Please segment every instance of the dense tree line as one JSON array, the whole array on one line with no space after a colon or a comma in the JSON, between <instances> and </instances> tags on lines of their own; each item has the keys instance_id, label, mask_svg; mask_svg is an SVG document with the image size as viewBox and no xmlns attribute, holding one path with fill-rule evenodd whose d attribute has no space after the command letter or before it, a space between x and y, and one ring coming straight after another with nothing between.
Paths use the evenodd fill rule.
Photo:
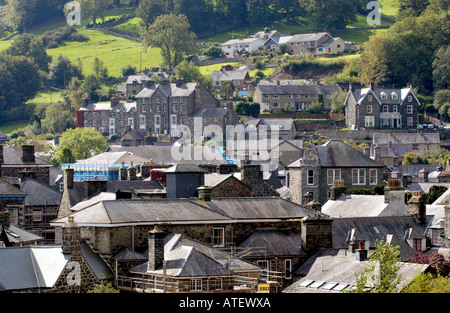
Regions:
<instances>
[{"instance_id":1,"label":"dense tree line","mask_svg":"<svg viewBox=\"0 0 450 313\"><path fill-rule=\"evenodd\" d=\"M79 0L84 17L88 16L94 24L105 16L107 9L120 6L138 6L136 13L143 21L146 26L152 24L159 15L172 13L177 15L182 14L188 18L192 29L197 35L210 31L216 31L222 28L237 27L245 25L257 25L266 24L283 19L288 20L294 20L298 17L307 18L320 29L326 30L335 28L345 28L347 24L355 21L357 12L367 12L365 6L367 1L361 0L168 0ZM65 0L6 0L7 7L6 12L6 23L13 31L25 32L34 25L55 17L64 17L64 5L69 1Z\"/></svg>"}]
</instances>

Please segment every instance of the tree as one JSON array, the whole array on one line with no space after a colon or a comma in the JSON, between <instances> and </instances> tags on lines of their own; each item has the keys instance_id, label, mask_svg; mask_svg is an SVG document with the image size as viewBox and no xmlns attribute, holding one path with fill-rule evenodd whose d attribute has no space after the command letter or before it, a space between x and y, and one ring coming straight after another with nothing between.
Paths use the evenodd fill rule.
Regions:
<instances>
[{"instance_id":1,"label":"tree","mask_svg":"<svg viewBox=\"0 0 450 313\"><path fill-rule=\"evenodd\" d=\"M78 65L74 65L66 56L59 55L50 66L49 69L48 80L51 86L59 88L65 88L74 76L82 80L82 69Z\"/></svg>"},{"instance_id":2,"label":"tree","mask_svg":"<svg viewBox=\"0 0 450 313\"><path fill-rule=\"evenodd\" d=\"M340 93L336 92L334 93L333 94L331 100L332 103L331 108L331 113L344 113L344 103L347 96L347 94L343 92Z\"/></svg>"},{"instance_id":3,"label":"tree","mask_svg":"<svg viewBox=\"0 0 450 313\"><path fill-rule=\"evenodd\" d=\"M103 282L102 280L102 282L95 285L92 290L89 290L88 293L120 293L120 291L113 287L112 283L110 282Z\"/></svg>"},{"instance_id":4,"label":"tree","mask_svg":"<svg viewBox=\"0 0 450 313\"><path fill-rule=\"evenodd\" d=\"M104 16L105 18L108 7L112 4L111 0L79 0L81 8L81 12L82 11L84 16L88 16L92 21L92 22L95 26L97 19L104 19Z\"/></svg>"},{"instance_id":5,"label":"tree","mask_svg":"<svg viewBox=\"0 0 450 313\"><path fill-rule=\"evenodd\" d=\"M441 275L434 275L431 273L419 273L414 279L401 293L416 293L414 294L423 293L434 293L432 294L441 293L450 293L450 277L446 277Z\"/></svg>"},{"instance_id":6,"label":"tree","mask_svg":"<svg viewBox=\"0 0 450 313\"><path fill-rule=\"evenodd\" d=\"M65 104L61 102L57 103L53 103L48 105L45 111L45 119L41 120L41 128L44 133L52 133L52 134L64 132L67 129L75 127L75 121L74 114L70 110L66 109Z\"/></svg>"},{"instance_id":7,"label":"tree","mask_svg":"<svg viewBox=\"0 0 450 313\"><path fill-rule=\"evenodd\" d=\"M48 55L42 39L41 37L37 37L31 34L25 33L15 37L13 44L5 51L5 53L16 56L21 55L25 56L29 58L43 71L47 72L49 67L49 63L51 62L52 58Z\"/></svg>"},{"instance_id":8,"label":"tree","mask_svg":"<svg viewBox=\"0 0 450 313\"><path fill-rule=\"evenodd\" d=\"M222 56L222 48L219 46L210 46L209 48L204 51L204 55L205 55L211 58L221 58Z\"/></svg>"},{"instance_id":9,"label":"tree","mask_svg":"<svg viewBox=\"0 0 450 313\"><path fill-rule=\"evenodd\" d=\"M433 83L435 91L443 89L450 89L450 45L446 47L443 46L437 51L436 56L432 64L433 68L433 73L432 71L433 79Z\"/></svg>"},{"instance_id":10,"label":"tree","mask_svg":"<svg viewBox=\"0 0 450 313\"><path fill-rule=\"evenodd\" d=\"M228 100L228 99L232 98L234 94L235 88L232 82L230 81L227 81L223 82L221 87L219 93L222 99Z\"/></svg>"},{"instance_id":11,"label":"tree","mask_svg":"<svg viewBox=\"0 0 450 313\"><path fill-rule=\"evenodd\" d=\"M356 289L351 292L358 293L363 293L367 292L376 293L392 293L397 292L402 279L399 275L399 271L401 267L399 246L393 246L390 244L383 241L377 241L375 244L375 251L370 256L370 261L361 272L356 274ZM365 289L369 287L369 292Z\"/></svg>"},{"instance_id":12,"label":"tree","mask_svg":"<svg viewBox=\"0 0 450 313\"><path fill-rule=\"evenodd\" d=\"M148 28L141 28L141 38L142 38L145 52L148 47L156 47L161 49L161 55L170 72L180 63L185 55L193 53L198 50L197 43L197 39L195 34L189 30L190 25L185 15L176 15L172 13L157 17L154 23L148 26Z\"/></svg>"},{"instance_id":13,"label":"tree","mask_svg":"<svg viewBox=\"0 0 450 313\"><path fill-rule=\"evenodd\" d=\"M167 8L167 4L165 0L141 0L138 7L135 12L136 16L141 19L144 26L147 27L153 23L158 16L168 13Z\"/></svg>"},{"instance_id":14,"label":"tree","mask_svg":"<svg viewBox=\"0 0 450 313\"><path fill-rule=\"evenodd\" d=\"M92 63L92 69L97 78L107 78L108 76L108 70L103 61L101 61L98 57L94 57Z\"/></svg>"},{"instance_id":15,"label":"tree","mask_svg":"<svg viewBox=\"0 0 450 313\"><path fill-rule=\"evenodd\" d=\"M59 145L55 148L54 159L61 164L65 161L64 157L68 155L67 149L70 149L74 162L85 159L104 152L108 149L108 144L105 138L96 130L85 128L77 128L73 129L67 129L61 136Z\"/></svg>"},{"instance_id":16,"label":"tree","mask_svg":"<svg viewBox=\"0 0 450 313\"><path fill-rule=\"evenodd\" d=\"M314 101L309 107L309 111L312 113L322 113L323 111L323 103L319 101Z\"/></svg>"},{"instance_id":17,"label":"tree","mask_svg":"<svg viewBox=\"0 0 450 313\"><path fill-rule=\"evenodd\" d=\"M434 104L433 102L434 107L438 110L445 104L450 104L450 90L448 89L443 89L438 91L436 91L434 97Z\"/></svg>"},{"instance_id":18,"label":"tree","mask_svg":"<svg viewBox=\"0 0 450 313\"><path fill-rule=\"evenodd\" d=\"M36 0L7 0L7 14L6 16L8 25L13 29L20 32L26 32L27 28L32 24L36 15L35 11L38 1Z\"/></svg>"},{"instance_id":19,"label":"tree","mask_svg":"<svg viewBox=\"0 0 450 313\"><path fill-rule=\"evenodd\" d=\"M88 76L87 76L83 83L82 87L83 91L88 98L92 101L95 102L99 100L99 96L100 82L98 78L93 74L92 74Z\"/></svg>"},{"instance_id":20,"label":"tree","mask_svg":"<svg viewBox=\"0 0 450 313\"><path fill-rule=\"evenodd\" d=\"M320 28L325 31L331 28L338 29L344 29L349 23L357 21L356 20L358 10L366 4L365 2L358 0L307 0L305 3L305 7L311 22L316 24L318 28Z\"/></svg>"},{"instance_id":21,"label":"tree","mask_svg":"<svg viewBox=\"0 0 450 313\"><path fill-rule=\"evenodd\" d=\"M64 92L63 96L67 105L73 113L74 113L83 106L83 82L79 79L77 77L73 77L72 79L66 88Z\"/></svg>"},{"instance_id":22,"label":"tree","mask_svg":"<svg viewBox=\"0 0 450 313\"><path fill-rule=\"evenodd\" d=\"M29 59L24 56L14 56L6 54L0 57L0 112L3 110L7 110L21 105L27 101L35 97L40 88L41 80L38 67Z\"/></svg>"},{"instance_id":23,"label":"tree","mask_svg":"<svg viewBox=\"0 0 450 313\"><path fill-rule=\"evenodd\" d=\"M126 77L130 75L135 75L136 73L136 67L133 67L132 65L128 65L121 68L121 73L123 77Z\"/></svg>"},{"instance_id":24,"label":"tree","mask_svg":"<svg viewBox=\"0 0 450 313\"><path fill-rule=\"evenodd\" d=\"M179 63L175 69L175 73L177 78L181 78L186 82L195 82L202 79L202 75L198 67L193 64L192 62L187 62L186 60Z\"/></svg>"},{"instance_id":25,"label":"tree","mask_svg":"<svg viewBox=\"0 0 450 313\"><path fill-rule=\"evenodd\" d=\"M399 10L397 16L400 19L405 17L414 16L420 16L425 10L429 4L429 0L399 0Z\"/></svg>"}]
</instances>

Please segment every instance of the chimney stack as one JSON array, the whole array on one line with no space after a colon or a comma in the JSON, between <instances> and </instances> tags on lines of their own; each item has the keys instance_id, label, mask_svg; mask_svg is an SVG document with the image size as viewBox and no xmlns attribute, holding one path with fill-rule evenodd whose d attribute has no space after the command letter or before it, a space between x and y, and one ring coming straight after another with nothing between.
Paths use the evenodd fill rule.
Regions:
<instances>
[{"instance_id":1,"label":"chimney stack","mask_svg":"<svg viewBox=\"0 0 450 313\"><path fill-rule=\"evenodd\" d=\"M78 224L74 222L74 217L69 215L68 220L62 228L62 233L63 245L62 247L63 253L76 253L81 251L80 241L81 239L81 235L80 228Z\"/></svg>"},{"instance_id":2,"label":"chimney stack","mask_svg":"<svg viewBox=\"0 0 450 313\"><path fill-rule=\"evenodd\" d=\"M345 194L346 190L346 189L344 186L344 181L342 180L335 180L330 190L330 199L332 200L336 200L343 194Z\"/></svg>"},{"instance_id":3,"label":"chimney stack","mask_svg":"<svg viewBox=\"0 0 450 313\"><path fill-rule=\"evenodd\" d=\"M131 164L129 168L128 169L128 179L131 180L136 180L137 178L137 170L135 166L134 167L133 162L131 162Z\"/></svg>"},{"instance_id":4,"label":"chimney stack","mask_svg":"<svg viewBox=\"0 0 450 313\"><path fill-rule=\"evenodd\" d=\"M366 144L364 148L363 152L365 156L370 157L370 148L368 144Z\"/></svg>"},{"instance_id":5,"label":"chimney stack","mask_svg":"<svg viewBox=\"0 0 450 313\"><path fill-rule=\"evenodd\" d=\"M198 198L199 200L207 202L207 201L211 201L212 197L211 192L212 192L211 187L207 186L202 186L198 188L197 187L198 193Z\"/></svg>"},{"instance_id":6,"label":"chimney stack","mask_svg":"<svg viewBox=\"0 0 450 313\"><path fill-rule=\"evenodd\" d=\"M148 233L148 266L147 271L156 271L159 266L163 264L164 260L164 241L165 233L159 230L157 225L153 230Z\"/></svg>"},{"instance_id":7,"label":"chimney stack","mask_svg":"<svg viewBox=\"0 0 450 313\"><path fill-rule=\"evenodd\" d=\"M304 194L303 197L303 202L301 203L306 204L307 204L313 201L313 194L310 192L308 192Z\"/></svg>"},{"instance_id":8,"label":"chimney stack","mask_svg":"<svg viewBox=\"0 0 450 313\"><path fill-rule=\"evenodd\" d=\"M422 196L422 193L419 191L413 191L413 194L407 205L407 211L408 215L415 215L421 224L426 222L426 205L425 201Z\"/></svg>"},{"instance_id":9,"label":"chimney stack","mask_svg":"<svg viewBox=\"0 0 450 313\"><path fill-rule=\"evenodd\" d=\"M128 178L128 174L127 170L125 166L125 162L122 162L122 166L119 169L119 181L126 181Z\"/></svg>"},{"instance_id":10,"label":"chimney stack","mask_svg":"<svg viewBox=\"0 0 450 313\"><path fill-rule=\"evenodd\" d=\"M4 145L2 144L0 144L0 163L1 165L4 161L4 157L3 150Z\"/></svg>"},{"instance_id":11,"label":"chimney stack","mask_svg":"<svg viewBox=\"0 0 450 313\"><path fill-rule=\"evenodd\" d=\"M241 171L241 179L244 180L263 180L263 174L261 170L261 165L247 164L243 164Z\"/></svg>"},{"instance_id":12,"label":"chimney stack","mask_svg":"<svg viewBox=\"0 0 450 313\"><path fill-rule=\"evenodd\" d=\"M302 219L301 229L302 247L308 254L322 248L332 248L332 219L327 217L321 216L308 216Z\"/></svg>"},{"instance_id":13,"label":"chimney stack","mask_svg":"<svg viewBox=\"0 0 450 313\"><path fill-rule=\"evenodd\" d=\"M71 189L73 189L74 185L74 169L69 166L64 172L64 190Z\"/></svg>"},{"instance_id":14,"label":"chimney stack","mask_svg":"<svg viewBox=\"0 0 450 313\"><path fill-rule=\"evenodd\" d=\"M34 145L22 145L22 161L25 163L35 163L35 157L34 153L35 149Z\"/></svg>"},{"instance_id":15,"label":"chimney stack","mask_svg":"<svg viewBox=\"0 0 450 313\"><path fill-rule=\"evenodd\" d=\"M374 148L374 160L378 162L381 162L381 149L377 143L376 146Z\"/></svg>"},{"instance_id":16,"label":"chimney stack","mask_svg":"<svg viewBox=\"0 0 450 313\"><path fill-rule=\"evenodd\" d=\"M419 182L423 183L424 182L428 182L428 170L424 167L423 169L419 171L419 172L418 179L419 177Z\"/></svg>"}]
</instances>

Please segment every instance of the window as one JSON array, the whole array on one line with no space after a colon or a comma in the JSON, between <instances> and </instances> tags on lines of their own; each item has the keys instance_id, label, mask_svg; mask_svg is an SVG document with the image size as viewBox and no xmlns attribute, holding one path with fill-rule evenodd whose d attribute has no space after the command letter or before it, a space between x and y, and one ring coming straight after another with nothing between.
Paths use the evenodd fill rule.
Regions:
<instances>
[{"instance_id":1,"label":"window","mask_svg":"<svg viewBox=\"0 0 450 313\"><path fill-rule=\"evenodd\" d=\"M373 116L366 116L365 119L365 127L374 127L375 117Z\"/></svg>"},{"instance_id":2,"label":"window","mask_svg":"<svg viewBox=\"0 0 450 313\"><path fill-rule=\"evenodd\" d=\"M365 169L353 169L352 172L352 184L355 185L365 185Z\"/></svg>"},{"instance_id":3,"label":"window","mask_svg":"<svg viewBox=\"0 0 450 313\"><path fill-rule=\"evenodd\" d=\"M10 224L13 225L18 225L18 213L19 209L17 208L7 208L8 212L10 212Z\"/></svg>"},{"instance_id":4,"label":"window","mask_svg":"<svg viewBox=\"0 0 450 313\"><path fill-rule=\"evenodd\" d=\"M280 104L275 102L275 103L272 104L272 107L275 108L279 108L280 106Z\"/></svg>"},{"instance_id":5,"label":"window","mask_svg":"<svg viewBox=\"0 0 450 313\"><path fill-rule=\"evenodd\" d=\"M341 170L339 169L328 169L327 172L327 177L328 185L333 185L335 180L340 180L341 178Z\"/></svg>"},{"instance_id":6,"label":"window","mask_svg":"<svg viewBox=\"0 0 450 313\"><path fill-rule=\"evenodd\" d=\"M370 169L369 174L369 181L370 185L377 185L377 170L375 169Z\"/></svg>"},{"instance_id":7,"label":"window","mask_svg":"<svg viewBox=\"0 0 450 313\"><path fill-rule=\"evenodd\" d=\"M216 288L214 289L218 290L222 290L223 286L222 282L222 278L217 278L216 281Z\"/></svg>"},{"instance_id":8,"label":"window","mask_svg":"<svg viewBox=\"0 0 450 313\"><path fill-rule=\"evenodd\" d=\"M257 265L261 267L267 271L269 271L269 265L268 260L258 260L257 263Z\"/></svg>"},{"instance_id":9,"label":"window","mask_svg":"<svg viewBox=\"0 0 450 313\"><path fill-rule=\"evenodd\" d=\"M142 107L142 113L146 113L146 107L144 104Z\"/></svg>"},{"instance_id":10,"label":"window","mask_svg":"<svg viewBox=\"0 0 450 313\"><path fill-rule=\"evenodd\" d=\"M383 112L387 113L385 112L389 112L389 106L387 105L383 105L383 110L382 108Z\"/></svg>"},{"instance_id":11,"label":"window","mask_svg":"<svg viewBox=\"0 0 450 313\"><path fill-rule=\"evenodd\" d=\"M367 108L367 113L371 114L373 112L372 109L372 105L368 105Z\"/></svg>"},{"instance_id":12,"label":"window","mask_svg":"<svg viewBox=\"0 0 450 313\"><path fill-rule=\"evenodd\" d=\"M413 127L413 117L407 117L407 127Z\"/></svg>"},{"instance_id":13,"label":"window","mask_svg":"<svg viewBox=\"0 0 450 313\"><path fill-rule=\"evenodd\" d=\"M279 99L279 96L277 95L273 95L272 98L275 99Z\"/></svg>"},{"instance_id":14,"label":"window","mask_svg":"<svg viewBox=\"0 0 450 313\"><path fill-rule=\"evenodd\" d=\"M307 172L307 185L314 185L314 170L312 169L308 169Z\"/></svg>"},{"instance_id":15,"label":"window","mask_svg":"<svg viewBox=\"0 0 450 313\"><path fill-rule=\"evenodd\" d=\"M392 109L393 109L392 112L397 113L398 111L398 106L396 105L394 105Z\"/></svg>"},{"instance_id":16,"label":"window","mask_svg":"<svg viewBox=\"0 0 450 313\"><path fill-rule=\"evenodd\" d=\"M191 291L202 291L202 279L192 279L191 282Z\"/></svg>"},{"instance_id":17,"label":"window","mask_svg":"<svg viewBox=\"0 0 450 313\"><path fill-rule=\"evenodd\" d=\"M410 94L407 99L408 99L408 102L412 102L412 97Z\"/></svg>"},{"instance_id":18,"label":"window","mask_svg":"<svg viewBox=\"0 0 450 313\"><path fill-rule=\"evenodd\" d=\"M422 251L422 240L420 239L413 239L413 249L416 251Z\"/></svg>"},{"instance_id":19,"label":"window","mask_svg":"<svg viewBox=\"0 0 450 313\"><path fill-rule=\"evenodd\" d=\"M292 95L286 95L287 100L288 99L292 99Z\"/></svg>"},{"instance_id":20,"label":"window","mask_svg":"<svg viewBox=\"0 0 450 313\"><path fill-rule=\"evenodd\" d=\"M266 99L270 99L270 96L268 95L264 95L265 100Z\"/></svg>"},{"instance_id":21,"label":"window","mask_svg":"<svg viewBox=\"0 0 450 313\"><path fill-rule=\"evenodd\" d=\"M291 259L286 259L285 262L285 278L287 279L291 279L292 277L292 263Z\"/></svg>"},{"instance_id":22,"label":"window","mask_svg":"<svg viewBox=\"0 0 450 313\"><path fill-rule=\"evenodd\" d=\"M372 95L368 95L367 98L368 101L372 101Z\"/></svg>"},{"instance_id":23,"label":"window","mask_svg":"<svg viewBox=\"0 0 450 313\"><path fill-rule=\"evenodd\" d=\"M216 247L224 247L225 245L224 228L214 228L213 231L213 245Z\"/></svg>"},{"instance_id":24,"label":"window","mask_svg":"<svg viewBox=\"0 0 450 313\"><path fill-rule=\"evenodd\" d=\"M407 108L407 114L412 114L413 112L413 106L412 105L408 105Z\"/></svg>"}]
</instances>

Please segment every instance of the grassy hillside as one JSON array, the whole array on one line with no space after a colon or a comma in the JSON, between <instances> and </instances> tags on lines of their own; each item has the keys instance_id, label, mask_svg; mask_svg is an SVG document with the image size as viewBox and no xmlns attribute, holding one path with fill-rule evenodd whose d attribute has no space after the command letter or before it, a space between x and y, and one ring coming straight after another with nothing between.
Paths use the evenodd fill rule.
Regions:
<instances>
[{"instance_id":1,"label":"grassy hillside","mask_svg":"<svg viewBox=\"0 0 450 313\"><path fill-rule=\"evenodd\" d=\"M140 43L112 35L106 34L100 31L94 30L88 30L79 30L79 33L89 37L89 41L83 42L67 42L54 49L48 49L48 53L55 58L59 55L67 56L72 62L76 63L79 57L83 65L83 70L84 74L88 74L92 72L92 61L95 56L103 61L111 76L120 76L120 69L129 64L136 67L139 71L141 62L141 52L142 54L142 69L160 65L162 60L158 49L153 48L149 49L144 54L142 44Z\"/></svg>"}]
</instances>

